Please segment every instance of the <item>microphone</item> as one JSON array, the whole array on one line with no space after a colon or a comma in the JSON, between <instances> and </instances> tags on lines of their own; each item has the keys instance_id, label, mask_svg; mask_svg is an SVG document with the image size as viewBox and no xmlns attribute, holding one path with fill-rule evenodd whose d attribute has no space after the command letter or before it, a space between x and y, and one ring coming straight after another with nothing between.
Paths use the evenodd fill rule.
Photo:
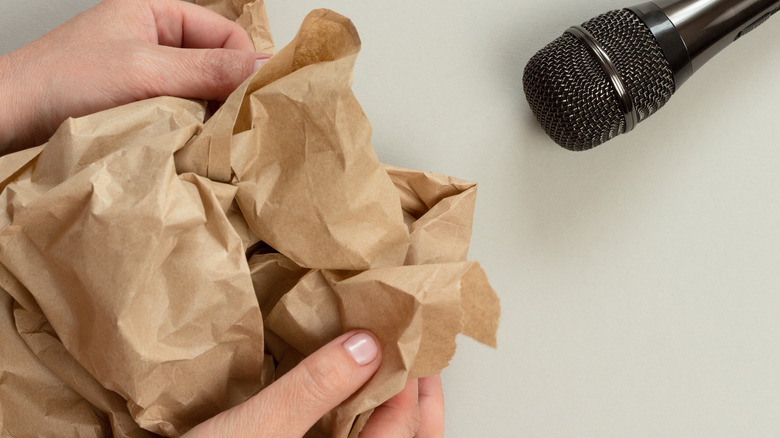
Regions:
<instances>
[{"instance_id":1,"label":"microphone","mask_svg":"<svg viewBox=\"0 0 780 438\"><path fill-rule=\"evenodd\" d=\"M780 0L655 0L629 8L607 12L569 30L532 56L525 68L523 78L524 92L534 114L549 136L562 147L577 151L590 149L623 133L628 132L664 105L675 91L700 67L729 44L759 26L780 9Z\"/></svg>"}]
</instances>

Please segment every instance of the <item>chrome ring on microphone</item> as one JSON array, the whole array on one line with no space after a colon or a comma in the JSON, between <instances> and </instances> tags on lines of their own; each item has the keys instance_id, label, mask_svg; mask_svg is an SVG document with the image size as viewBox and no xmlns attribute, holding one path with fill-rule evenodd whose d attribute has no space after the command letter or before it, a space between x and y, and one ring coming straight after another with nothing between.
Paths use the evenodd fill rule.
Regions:
<instances>
[{"instance_id":1,"label":"chrome ring on microphone","mask_svg":"<svg viewBox=\"0 0 780 438\"><path fill-rule=\"evenodd\" d=\"M625 128L623 133L627 133L633 129L639 121L639 115L632 100L627 87L622 77L605 50L591 34L587 30L580 26L571 26L566 32L577 38L592 54L608 77L614 88L617 94L618 101L625 118Z\"/></svg>"}]
</instances>

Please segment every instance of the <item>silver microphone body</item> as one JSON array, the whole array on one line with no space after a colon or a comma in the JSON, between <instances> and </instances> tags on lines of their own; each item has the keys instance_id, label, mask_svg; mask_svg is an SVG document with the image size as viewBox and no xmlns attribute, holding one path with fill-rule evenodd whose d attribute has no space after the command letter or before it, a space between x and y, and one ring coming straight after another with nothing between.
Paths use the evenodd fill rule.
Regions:
<instances>
[{"instance_id":1,"label":"silver microphone body","mask_svg":"<svg viewBox=\"0 0 780 438\"><path fill-rule=\"evenodd\" d=\"M524 72L524 91L534 113L548 134L560 145L571 150L589 149L631 129L666 103L671 95L704 64L729 44L757 27L780 9L780 0L655 0L621 10L608 12L570 29L531 58Z\"/></svg>"}]
</instances>

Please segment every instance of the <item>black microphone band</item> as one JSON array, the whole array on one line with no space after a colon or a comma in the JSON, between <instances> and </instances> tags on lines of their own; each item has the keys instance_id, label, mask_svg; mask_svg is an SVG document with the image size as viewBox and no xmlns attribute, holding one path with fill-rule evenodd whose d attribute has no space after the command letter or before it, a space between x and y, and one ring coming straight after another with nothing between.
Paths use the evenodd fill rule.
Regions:
<instances>
[{"instance_id":1,"label":"black microphone band","mask_svg":"<svg viewBox=\"0 0 780 438\"><path fill-rule=\"evenodd\" d=\"M646 25L653 35L658 43L668 62L674 77L675 87L675 92L693 73L693 67L688 50L678 31L668 17L659 6L651 2L647 2L626 9L633 13Z\"/></svg>"},{"instance_id":2,"label":"black microphone band","mask_svg":"<svg viewBox=\"0 0 780 438\"><path fill-rule=\"evenodd\" d=\"M573 26L565 31L578 39L588 50L593 56L609 79L617 96L617 100L625 119L624 133L631 131L639 122L639 114L630 95L628 87L606 51L596 39L586 29L581 26Z\"/></svg>"}]
</instances>

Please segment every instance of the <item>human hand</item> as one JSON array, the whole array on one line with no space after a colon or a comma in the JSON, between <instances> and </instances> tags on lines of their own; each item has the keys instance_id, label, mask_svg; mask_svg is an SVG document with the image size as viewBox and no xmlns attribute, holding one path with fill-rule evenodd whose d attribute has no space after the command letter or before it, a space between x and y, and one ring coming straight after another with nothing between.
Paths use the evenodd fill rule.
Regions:
<instances>
[{"instance_id":1,"label":"human hand","mask_svg":"<svg viewBox=\"0 0 780 438\"><path fill-rule=\"evenodd\" d=\"M268 387L242 404L220 414L190 430L181 438L223 438L263 437L286 438L301 437L326 413L336 407L366 383L379 367L381 360L381 353L373 336L364 332L351 332L339 337L305 359L295 368ZM360 438L443 438L443 399L440 377L434 376L427 378L410 380L403 391L376 409L360 434Z\"/></svg>"},{"instance_id":2,"label":"human hand","mask_svg":"<svg viewBox=\"0 0 780 438\"><path fill-rule=\"evenodd\" d=\"M360 434L359 438L404 438L408 437L423 438L440 438L444 436L444 403L441 379L439 375L409 380L403 391L375 409Z\"/></svg>"},{"instance_id":3,"label":"human hand","mask_svg":"<svg viewBox=\"0 0 780 438\"><path fill-rule=\"evenodd\" d=\"M21 49L0 57L0 154L36 145L45 141L67 117L77 117L140 100L163 95L212 100L223 100L271 55L254 52L252 43L244 30L237 24L205 8L179 0L105 0Z\"/></svg>"}]
</instances>

